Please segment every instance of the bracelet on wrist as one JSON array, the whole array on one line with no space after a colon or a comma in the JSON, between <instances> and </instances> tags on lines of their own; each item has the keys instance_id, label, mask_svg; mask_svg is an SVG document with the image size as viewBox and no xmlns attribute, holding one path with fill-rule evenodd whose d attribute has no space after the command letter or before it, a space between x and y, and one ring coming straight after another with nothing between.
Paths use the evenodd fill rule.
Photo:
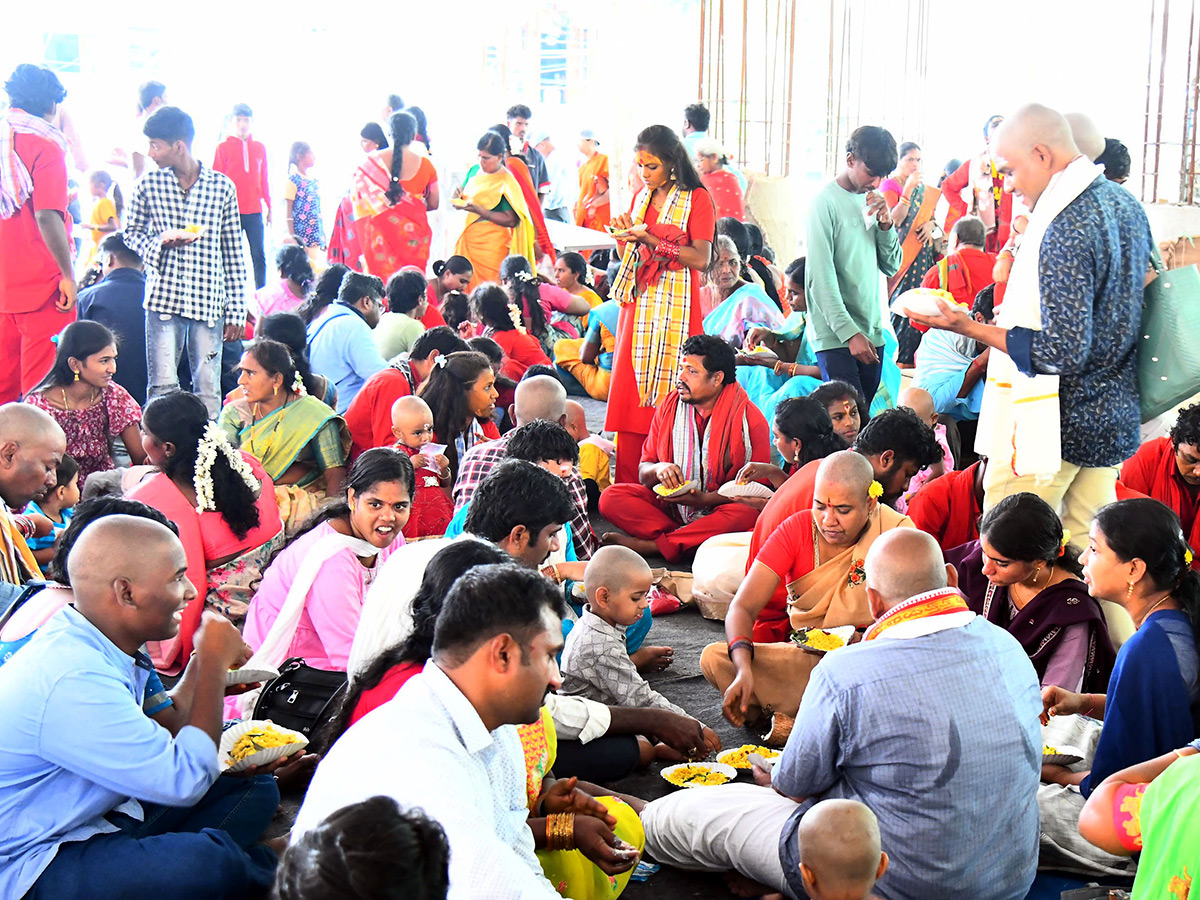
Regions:
<instances>
[{"instance_id":1,"label":"bracelet on wrist","mask_svg":"<svg viewBox=\"0 0 1200 900\"><path fill-rule=\"evenodd\" d=\"M727 648L727 654L732 661L732 651L740 647L747 649L749 651L752 661L754 657L754 644L749 638L743 637L738 637L733 641L728 643Z\"/></svg>"},{"instance_id":2,"label":"bracelet on wrist","mask_svg":"<svg viewBox=\"0 0 1200 900\"><path fill-rule=\"evenodd\" d=\"M546 846L550 851L575 849L575 837L574 833L575 813L565 813L563 814L552 814L546 818Z\"/></svg>"}]
</instances>

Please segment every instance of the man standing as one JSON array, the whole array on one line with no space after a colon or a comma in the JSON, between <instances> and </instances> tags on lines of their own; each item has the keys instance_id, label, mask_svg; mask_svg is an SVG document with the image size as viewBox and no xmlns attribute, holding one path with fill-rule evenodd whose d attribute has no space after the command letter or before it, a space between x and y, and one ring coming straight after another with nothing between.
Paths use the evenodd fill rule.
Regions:
<instances>
[{"instance_id":1,"label":"man standing","mask_svg":"<svg viewBox=\"0 0 1200 900\"><path fill-rule=\"evenodd\" d=\"M698 145L707 139L710 122L710 112L703 103L695 103L686 107L684 113L683 142L690 158L695 158L695 150Z\"/></svg>"},{"instance_id":2,"label":"man standing","mask_svg":"<svg viewBox=\"0 0 1200 900\"><path fill-rule=\"evenodd\" d=\"M19 522L9 510L22 510L30 501L53 489L57 481L57 468L67 446L64 432L49 414L39 408L23 403L0 404L0 530L0 583L22 584L41 575L40 569L25 540L35 535L28 521Z\"/></svg>"},{"instance_id":3,"label":"man standing","mask_svg":"<svg viewBox=\"0 0 1200 900\"><path fill-rule=\"evenodd\" d=\"M550 180L546 163L541 153L527 141L529 120L533 117L530 108L523 104L516 104L508 109L506 115L507 124L515 140L512 152L521 154L527 163L539 198L544 197L550 189Z\"/></svg>"},{"instance_id":4,"label":"man standing","mask_svg":"<svg viewBox=\"0 0 1200 900\"><path fill-rule=\"evenodd\" d=\"M941 304L941 315L913 320L961 334L998 350L990 356L975 450L990 459L985 482L985 511L1009 493L1034 492L1061 513L1064 526L1082 541L1098 508L1116 499L1117 466L1139 450L1139 413L1136 345L1152 238L1145 212L1132 194L1104 178L1103 171L1079 151L1066 118L1055 111L1036 104L1027 106L1005 121L996 134L996 156L1007 187L1032 210L994 326L977 322L964 309Z\"/></svg>"},{"instance_id":5,"label":"man standing","mask_svg":"<svg viewBox=\"0 0 1200 900\"><path fill-rule=\"evenodd\" d=\"M543 200L546 216L569 224L572 220L571 207L575 200L575 187L578 181L577 168L568 157L567 152L558 149L547 132L541 131L531 143L546 163L550 185Z\"/></svg>"},{"instance_id":6,"label":"man standing","mask_svg":"<svg viewBox=\"0 0 1200 900\"><path fill-rule=\"evenodd\" d=\"M262 289L266 285L265 241L263 211L264 205L266 212L265 224L269 227L271 223L271 208L265 146L252 138L253 112L247 104L241 103L234 106L231 116L233 133L217 147L212 168L230 178L235 185L241 224L250 246L256 289Z\"/></svg>"},{"instance_id":7,"label":"man standing","mask_svg":"<svg viewBox=\"0 0 1200 900\"><path fill-rule=\"evenodd\" d=\"M629 536L610 532L602 537L605 544L620 544L644 555L660 553L670 561L680 560L713 535L751 530L758 516L758 508L719 494L718 489L735 478L746 463L769 461L770 435L767 422L736 381L735 353L729 344L714 336L700 334L687 339L682 346L677 389L668 394L656 412L641 457L638 483L612 485L600 495L600 513Z\"/></svg>"},{"instance_id":8,"label":"man standing","mask_svg":"<svg viewBox=\"0 0 1200 900\"><path fill-rule=\"evenodd\" d=\"M756 768L755 780L771 789L749 784L727 785L717 792L681 791L649 804L642 813L648 853L661 863L688 868L735 870L760 886L754 894L777 890L789 897L808 897L801 880L797 830L810 807L827 798L858 799L875 812L891 864L874 889L883 900L1022 900L1036 875L1039 827L1037 796L1041 761L1040 686L1027 654L1010 634L971 612L955 588L956 579L933 538L913 528L896 528L875 540L865 558L866 593L875 621L861 642L826 655L812 673L784 752L771 774ZM997 785L1003 785L1003 808L997 807Z\"/></svg>"},{"instance_id":9,"label":"man standing","mask_svg":"<svg viewBox=\"0 0 1200 900\"><path fill-rule=\"evenodd\" d=\"M149 155L159 169L147 174L134 188L124 234L126 244L150 267L145 305L149 399L179 389L177 367L182 351L188 352L193 388L214 419L221 409L219 386L222 341L242 340L246 315L245 286L241 231L235 186L226 176L204 167L190 152L195 130L190 116L176 107L162 107L147 119L144 130L149 142Z\"/></svg>"},{"instance_id":10,"label":"man standing","mask_svg":"<svg viewBox=\"0 0 1200 900\"><path fill-rule=\"evenodd\" d=\"M889 277L899 270L901 250L885 200L875 189L897 163L897 145L888 131L877 126L861 126L852 133L846 147L846 168L815 197L808 216L808 259L805 281L813 345L823 380L839 379L856 387L869 406L880 383L883 340L879 294L880 272Z\"/></svg>"},{"instance_id":11,"label":"man standing","mask_svg":"<svg viewBox=\"0 0 1200 900\"><path fill-rule=\"evenodd\" d=\"M99 248L103 279L79 293L79 319L94 320L106 326L118 339L120 360L114 380L127 390L138 403L144 405L146 401L147 387L145 314L144 309L146 281L141 258L126 245L120 233L113 233L104 238Z\"/></svg>"},{"instance_id":12,"label":"man standing","mask_svg":"<svg viewBox=\"0 0 1200 900\"><path fill-rule=\"evenodd\" d=\"M51 70L22 63L5 84L11 107L0 124L0 285L0 403L16 400L40 381L50 369L56 350L51 338L75 318L76 290L71 256L65 137L50 124L67 92Z\"/></svg>"},{"instance_id":13,"label":"man standing","mask_svg":"<svg viewBox=\"0 0 1200 900\"><path fill-rule=\"evenodd\" d=\"M372 334L382 315L383 282L377 277L356 272L347 272L340 286L337 301L329 305L323 313L309 324L307 330L310 362L314 370L333 380L337 386L337 413L344 413L369 378L388 364L380 354Z\"/></svg>"}]
</instances>

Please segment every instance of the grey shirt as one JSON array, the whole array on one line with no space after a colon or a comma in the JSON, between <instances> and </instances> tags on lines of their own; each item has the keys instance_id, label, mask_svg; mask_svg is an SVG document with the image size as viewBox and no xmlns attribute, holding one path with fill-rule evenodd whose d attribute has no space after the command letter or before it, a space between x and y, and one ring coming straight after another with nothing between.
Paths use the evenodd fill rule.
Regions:
<instances>
[{"instance_id":1,"label":"grey shirt","mask_svg":"<svg viewBox=\"0 0 1200 900\"><path fill-rule=\"evenodd\" d=\"M611 625L586 609L567 637L561 659L563 677L562 694L582 696L612 706L666 709L683 715L689 714L652 689L637 670L628 653L624 627Z\"/></svg>"}]
</instances>

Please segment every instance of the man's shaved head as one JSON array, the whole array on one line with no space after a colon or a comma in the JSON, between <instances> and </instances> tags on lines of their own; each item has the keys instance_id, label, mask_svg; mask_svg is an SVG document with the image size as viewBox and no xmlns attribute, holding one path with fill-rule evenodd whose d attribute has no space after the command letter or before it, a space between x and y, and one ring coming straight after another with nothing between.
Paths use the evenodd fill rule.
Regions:
<instances>
[{"instance_id":1,"label":"man's shaved head","mask_svg":"<svg viewBox=\"0 0 1200 900\"><path fill-rule=\"evenodd\" d=\"M537 420L549 421L562 424L566 414L565 406L567 397L566 389L557 379L548 375L539 375L519 382L516 387L514 401L516 424L520 425Z\"/></svg>"},{"instance_id":2,"label":"man's shaved head","mask_svg":"<svg viewBox=\"0 0 1200 900\"><path fill-rule=\"evenodd\" d=\"M861 802L844 799L829 799L816 803L801 817L796 836L806 887L815 888L819 896L866 896L884 867L878 820L874 813Z\"/></svg>"},{"instance_id":3,"label":"man's shaved head","mask_svg":"<svg viewBox=\"0 0 1200 900\"><path fill-rule=\"evenodd\" d=\"M635 578L650 573L650 567L642 557L633 550L619 546L613 545L600 548L592 557L585 569L584 581L589 597L594 595L595 590L604 587L613 592L620 592Z\"/></svg>"},{"instance_id":4,"label":"man's shaved head","mask_svg":"<svg viewBox=\"0 0 1200 900\"><path fill-rule=\"evenodd\" d=\"M847 450L835 452L823 458L816 475L817 494L821 493L820 486L835 484L847 487L865 497L872 481L874 481L874 470L865 456L854 451Z\"/></svg>"},{"instance_id":5,"label":"man's shaved head","mask_svg":"<svg viewBox=\"0 0 1200 900\"><path fill-rule=\"evenodd\" d=\"M10 508L20 509L47 490L53 488L57 480L57 465L66 450L66 439L63 430L47 412L30 404L14 402L0 405L0 496Z\"/></svg>"},{"instance_id":6,"label":"man's shaved head","mask_svg":"<svg viewBox=\"0 0 1200 900\"><path fill-rule=\"evenodd\" d=\"M570 434L577 442L588 437L589 433L584 407L577 400L569 399L565 402L566 421L565 426Z\"/></svg>"},{"instance_id":7,"label":"man's shaved head","mask_svg":"<svg viewBox=\"0 0 1200 900\"><path fill-rule=\"evenodd\" d=\"M119 646L136 648L147 640L167 640L178 632L180 611L197 594L186 576L187 558L180 540L166 527L149 519L126 515L112 515L96 520L80 533L68 557L67 566L77 609Z\"/></svg>"},{"instance_id":8,"label":"man's shaved head","mask_svg":"<svg viewBox=\"0 0 1200 900\"><path fill-rule=\"evenodd\" d=\"M932 536L915 528L896 528L882 534L871 546L865 560L866 583L869 592L877 594L885 610L919 594L947 587L949 583L947 570L941 548Z\"/></svg>"},{"instance_id":9,"label":"man's shaved head","mask_svg":"<svg viewBox=\"0 0 1200 900\"><path fill-rule=\"evenodd\" d=\"M994 150L1000 170L1005 176L1006 188L1019 195L1032 210L1036 203L1054 175L1063 170L1080 154L1069 123L1061 113L1039 104L1031 104L1021 108L1001 125L996 133Z\"/></svg>"},{"instance_id":10,"label":"man's shaved head","mask_svg":"<svg viewBox=\"0 0 1200 900\"><path fill-rule=\"evenodd\" d=\"M932 427L936 414L936 409L933 397L929 392L920 388L910 387L900 392L898 405L910 409L924 422Z\"/></svg>"},{"instance_id":11,"label":"man's shaved head","mask_svg":"<svg viewBox=\"0 0 1200 900\"><path fill-rule=\"evenodd\" d=\"M1070 127L1074 141L1079 150L1093 162L1105 151L1105 138L1092 119L1084 113L1073 112L1063 115Z\"/></svg>"}]
</instances>

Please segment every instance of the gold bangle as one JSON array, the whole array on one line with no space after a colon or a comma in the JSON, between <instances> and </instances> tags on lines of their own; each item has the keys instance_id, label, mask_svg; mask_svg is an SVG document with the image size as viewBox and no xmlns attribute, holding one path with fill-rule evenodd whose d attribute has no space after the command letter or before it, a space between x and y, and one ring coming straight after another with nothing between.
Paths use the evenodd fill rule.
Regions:
<instances>
[{"instance_id":1,"label":"gold bangle","mask_svg":"<svg viewBox=\"0 0 1200 900\"><path fill-rule=\"evenodd\" d=\"M564 814L552 814L546 818L546 841L547 849L551 851L575 849L575 836L574 831L575 813L566 813Z\"/></svg>"}]
</instances>

